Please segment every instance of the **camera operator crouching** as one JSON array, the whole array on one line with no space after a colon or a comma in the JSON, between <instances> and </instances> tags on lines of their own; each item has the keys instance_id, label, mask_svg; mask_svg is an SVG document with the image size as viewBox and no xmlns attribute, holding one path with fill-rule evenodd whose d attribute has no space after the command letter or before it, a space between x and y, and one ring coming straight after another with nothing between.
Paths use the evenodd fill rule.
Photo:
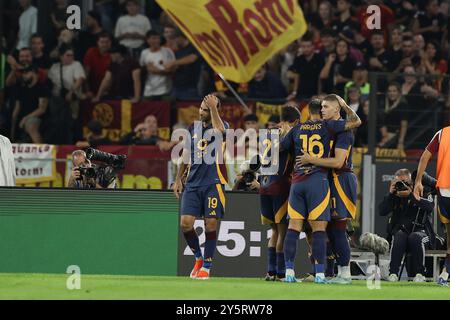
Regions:
<instances>
[{"instance_id":1,"label":"camera operator crouching","mask_svg":"<svg viewBox=\"0 0 450 320\"><path fill-rule=\"evenodd\" d=\"M398 281L400 268L403 257L409 253L410 259L407 265L408 275L414 278L414 282L425 282L425 249L435 249L438 241L430 220L434 207L434 201L432 195L435 191L435 187L436 180L428 175L424 176L424 197L418 202L413 195L413 185L410 171L407 169L400 169L395 173L395 177L391 182L389 192L379 205L379 214L382 216L390 215L387 231L388 235L388 240L391 245L391 258L389 270L389 281Z\"/></svg>"},{"instance_id":2,"label":"camera operator crouching","mask_svg":"<svg viewBox=\"0 0 450 320\"><path fill-rule=\"evenodd\" d=\"M77 150L72 153L72 161L73 167L71 175L69 179L68 188L86 189L114 189L117 185L116 181L118 171L124 169L126 157L125 155L115 155L97 150L89 147L86 152L82 150ZM92 164L90 160L99 162L102 164Z\"/></svg>"}]
</instances>

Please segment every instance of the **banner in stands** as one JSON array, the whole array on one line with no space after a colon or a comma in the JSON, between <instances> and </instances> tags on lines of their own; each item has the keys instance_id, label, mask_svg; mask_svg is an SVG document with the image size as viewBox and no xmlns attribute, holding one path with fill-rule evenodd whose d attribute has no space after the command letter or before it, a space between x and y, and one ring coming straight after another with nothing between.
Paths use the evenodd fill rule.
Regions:
<instances>
[{"instance_id":1,"label":"banner in stands","mask_svg":"<svg viewBox=\"0 0 450 320\"><path fill-rule=\"evenodd\" d=\"M195 1L177 0L157 0L160 6L168 13L175 23L179 26L212 68L218 73L222 73L227 79L240 83L250 81L257 70L271 57L280 50L299 38L306 32L307 26L301 9L296 0L252 0L242 1L220 0L199 0Z\"/></svg>"},{"instance_id":2,"label":"banner in stands","mask_svg":"<svg viewBox=\"0 0 450 320\"><path fill-rule=\"evenodd\" d=\"M56 179L56 149L54 145L31 144L12 144L12 147L15 160L16 170L16 184L20 185L23 184L32 184L52 181Z\"/></svg>"},{"instance_id":3,"label":"banner in stands","mask_svg":"<svg viewBox=\"0 0 450 320\"><path fill-rule=\"evenodd\" d=\"M168 166L171 165L169 152L161 152L158 147L150 146L105 146L98 149L115 154L124 154L128 156L125 169L118 174L118 187L124 189L164 189L168 188L168 174L169 170ZM49 146L52 150L52 154L48 156L49 161L46 161L50 167L53 166L54 173L50 178L43 178L31 180L18 179L17 186L55 187L66 187L72 170L71 153L78 149L76 146ZM33 161L22 161L17 158L16 163L19 174L23 168L27 168L27 170L33 172L34 168ZM57 157L58 161L55 165L56 159Z\"/></svg>"},{"instance_id":4,"label":"banner in stands","mask_svg":"<svg viewBox=\"0 0 450 320\"><path fill-rule=\"evenodd\" d=\"M223 120L229 123L231 128L241 128L243 124L242 119L245 114L244 110L240 104L236 102L223 102L221 105L220 114ZM183 124L187 126L191 124L195 121L199 119L199 109L200 101L189 101L191 102L183 101L177 103L178 121ZM247 104L251 109L251 104Z\"/></svg>"},{"instance_id":5,"label":"banner in stands","mask_svg":"<svg viewBox=\"0 0 450 320\"><path fill-rule=\"evenodd\" d=\"M158 133L161 138L170 140L170 106L169 102L161 101L145 101L133 104L128 100L118 100L114 101L106 101L98 103L88 103L84 106L83 119L83 126L84 136L88 133L87 125L91 119L98 120L102 125L108 138L112 141L118 141L120 137L132 131L136 125L143 122L148 115L154 115L158 121Z\"/></svg>"}]
</instances>

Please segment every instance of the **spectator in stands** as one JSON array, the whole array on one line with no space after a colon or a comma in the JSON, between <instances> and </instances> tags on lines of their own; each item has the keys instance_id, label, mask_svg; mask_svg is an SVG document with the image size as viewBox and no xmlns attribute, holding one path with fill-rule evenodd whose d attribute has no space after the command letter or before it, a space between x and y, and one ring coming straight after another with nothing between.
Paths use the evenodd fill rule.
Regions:
<instances>
[{"instance_id":1,"label":"spectator in stands","mask_svg":"<svg viewBox=\"0 0 450 320\"><path fill-rule=\"evenodd\" d=\"M147 32L152 29L150 21L147 17L139 13L140 11L140 3L136 0L126 0L126 9L128 14L119 18L116 25L115 32L115 36L120 43L122 45L129 49L133 56L138 56L145 42Z\"/></svg>"},{"instance_id":2,"label":"spectator in stands","mask_svg":"<svg viewBox=\"0 0 450 320\"><path fill-rule=\"evenodd\" d=\"M329 28L325 28L320 31L321 47L320 53L322 57L324 60L328 58L330 54L334 54L336 49L336 43L335 34L333 30Z\"/></svg>"},{"instance_id":3,"label":"spectator in stands","mask_svg":"<svg viewBox=\"0 0 450 320\"><path fill-rule=\"evenodd\" d=\"M369 98L370 90L370 85L368 81L368 71L366 67L364 62L357 62L355 65L355 69L353 70L352 81L347 82L345 85L345 100L348 96L347 95L347 90L352 86L356 86L358 87L363 99L367 99Z\"/></svg>"},{"instance_id":4,"label":"spectator in stands","mask_svg":"<svg viewBox=\"0 0 450 320\"><path fill-rule=\"evenodd\" d=\"M412 29L415 35L421 34L425 39L425 41L429 41L433 40L439 43L441 43L445 28L446 24L445 18L439 11L439 2L436 0L426 0L424 8L420 8L426 11L418 11L415 16L413 25Z\"/></svg>"},{"instance_id":5,"label":"spectator in stands","mask_svg":"<svg viewBox=\"0 0 450 320\"><path fill-rule=\"evenodd\" d=\"M395 26L397 27L394 27L391 33L390 40L390 47L389 45L388 51L393 63L400 61L402 56L402 47L403 31L401 27L399 26Z\"/></svg>"},{"instance_id":6,"label":"spectator in stands","mask_svg":"<svg viewBox=\"0 0 450 320\"><path fill-rule=\"evenodd\" d=\"M314 39L320 38L320 31L325 28L331 28L334 16L333 7L330 2L325 0L321 2L319 6L318 11L313 13L309 22L312 28L311 28L314 35Z\"/></svg>"},{"instance_id":7,"label":"spectator in stands","mask_svg":"<svg viewBox=\"0 0 450 320\"><path fill-rule=\"evenodd\" d=\"M54 97L60 97L62 93L66 101L69 105L71 109L73 119L77 119L79 115L79 100L83 98L82 86L86 78L85 72L80 62L74 60L74 48L64 45L60 49L60 62L53 64L48 73L48 77L53 85L52 93Z\"/></svg>"},{"instance_id":8,"label":"spectator in stands","mask_svg":"<svg viewBox=\"0 0 450 320\"><path fill-rule=\"evenodd\" d=\"M286 91L278 75L268 71L266 65L263 65L255 74L253 78L249 83L248 88L248 99L286 99Z\"/></svg>"},{"instance_id":9,"label":"spectator in stands","mask_svg":"<svg viewBox=\"0 0 450 320\"><path fill-rule=\"evenodd\" d=\"M260 127L258 117L254 114L252 113L247 115L243 117L244 126L244 130L246 131L252 129L253 129L257 132L258 132Z\"/></svg>"},{"instance_id":10,"label":"spectator in stands","mask_svg":"<svg viewBox=\"0 0 450 320\"><path fill-rule=\"evenodd\" d=\"M128 144L143 145L157 145L162 139L158 135L158 126L157 119L154 115L150 115L146 117L145 122L136 126L134 130L125 136L120 139L120 144L130 145Z\"/></svg>"},{"instance_id":11,"label":"spectator in stands","mask_svg":"<svg viewBox=\"0 0 450 320\"><path fill-rule=\"evenodd\" d=\"M12 141L24 141L23 138L16 135L17 126L30 136L32 143L43 143L42 137L40 131L39 131L42 120L41 119L47 109L50 93L47 86L39 83L38 71L36 67L30 65L21 69L21 80L17 90L18 93L16 103L12 114L11 137Z\"/></svg>"},{"instance_id":12,"label":"spectator in stands","mask_svg":"<svg viewBox=\"0 0 450 320\"><path fill-rule=\"evenodd\" d=\"M86 52L91 48L97 46L98 42L99 35L105 32L102 27L100 14L94 11L89 11L86 18L86 29L81 31L78 38L77 45L77 51L76 56L79 61L83 61L85 57Z\"/></svg>"},{"instance_id":13,"label":"spectator in stands","mask_svg":"<svg viewBox=\"0 0 450 320\"><path fill-rule=\"evenodd\" d=\"M325 64L321 71L320 76L321 81L322 79L322 91L327 92L334 92L338 94L343 95L344 91L344 87L347 82L351 80L355 66L355 62L349 55L349 44L345 40L341 39L337 42L336 49L336 54L330 54L327 59Z\"/></svg>"},{"instance_id":14,"label":"spectator in stands","mask_svg":"<svg viewBox=\"0 0 450 320\"><path fill-rule=\"evenodd\" d=\"M410 1L400 0L386 0L388 1L384 1L386 6L391 9L394 13L395 17L395 22L398 26L402 25L403 26L408 26L410 25L410 21L412 17L414 14L414 7L411 3Z\"/></svg>"},{"instance_id":15,"label":"spectator in stands","mask_svg":"<svg viewBox=\"0 0 450 320\"><path fill-rule=\"evenodd\" d=\"M46 54L45 49L45 44L44 40L42 36L37 34L34 34L31 38L31 50L33 58L33 65L34 65L39 68L47 70L51 67L51 61L48 55Z\"/></svg>"},{"instance_id":16,"label":"spectator in stands","mask_svg":"<svg viewBox=\"0 0 450 320\"><path fill-rule=\"evenodd\" d=\"M55 6L50 15L53 28L55 32L55 34L59 34L61 30L66 28L67 22L67 9L68 5L67 0L54 0L54 4Z\"/></svg>"},{"instance_id":17,"label":"spectator in stands","mask_svg":"<svg viewBox=\"0 0 450 320\"><path fill-rule=\"evenodd\" d=\"M277 129L280 121L280 116L274 114L270 116L266 125L266 129L270 129L269 130L273 129Z\"/></svg>"},{"instance_id":18,"label":"spectator in stands","mask_svg":"<svg viewBox=\"0 0 450 320\"><path fill-rule=\"evenodd\" d=\"M69 46L71 47L75 47L74 38L75 35L74 32L67 29L62 29L58 37L58 42L54 49L50 52L50 58L54 61L58 61L61 47L65 47Z\"/></svg>"},{"instance_id":19,"label":"spectator in stands","mask_svg":"<svg viewBox=\"0 0 450 320\"><path fill-rule=\"evenodd\" d=\"M357 28L361 29L361 33L366 39L370 39L372 32L381 30L385 36L385 41L389 40L388 39L388 33L391 27L395 20L394 12L382 2L385 2L381 0L366 0L364 5L360 6L357 15L359 24ZM371 23L373 23L373 19L374 17L372 11L368 10L370 6L374 6L373 5L378 7L377 13L380 23L376 28L371 27Z\"/></svg>"},{"instance_id":20,"label":"spectator in stands","mask_svg":"<svg viewBox=\"0 0 450 320\"><path fill-rule=\"evenodd\" d=\"M351 4L349 0L337 0L337 9L339 16L332 22L332 27L335 33L341 37L343 37L342 32L347 29L355 30L359 28L357 20L353 16L351 12Z\"/></svg>"},{"instance_id":21,"label":"spectator in stands","mask_svg":"<svg viewBox=\"0 0 450 320\"><path fill-rule=\"evenodd\" d=\"M348 104L351 109L356 112L358 112L358 111L362 105L361 92L360 87L356 86L358 85L353 84L347 88L348 99Z\"/></svg>"},{"instance_id":22,"label":"spectator in stands","mask_svg":"<svg viewBox=\"0 0 450 320\"><path fill-rule=\"evenodd\" d=\"M426 103L435 99L439 96L439 92L431 86L429 82L421 81L417 78L415 68L412 66L408 66L404 68L403 73L405 74L404 78L404 82L402 83L401 90L402 95L407 99L408 105L412 110L413 114L419 112L426 110L426 108L430 106L430 103Z\"/></svg>"},{"instance_id":23,"label":"spectator in stands","mask_svg":"<svg viewBox=\"0 0 450 320\"><path fill-rule=\"evenodd\" d=\"M168 25L164 27L163 32L163 36L165 40L165 41L164 47L166 47L170 49L174 52L176 52L178 47L177 48L176 33L176 29L174 26Z\"/></svg>"},{"instance_id":24,"label":"spectator in stands","mask_svg":"<svg viewBox=\"0 0 450 320\"><path fill-rule=\"evenodd\" d=\"M368 54L367 59L369 65L370 71L383 72L387 72L391 71L395 68L394 63L395 63L392 58L392 53L386 50L385 47L384 33L381 31L374 31L371 36L370 40L371 48L372 49L370 54Z\"/></svg>"},{"instance_id":25,"label":"spectator in stands","mask_svg":"<svg viewBox=\"0 0 450 320\"><path fill-rule=\"evenodd\" d=\"M36 33L37 31L38 14L38 10L32 5L31 0L19 0L19 3L23 11L22 12L19 19L19 24L18 39L16 49L20 50L25 47L29 47L30 41L32 34Z\"/></svg>"},{"instance_id":26,"label":"spectator in stands","mask_svg":"<svg viewBox=\"0 0 450 320\"><path fill-rule=\"evenodd\" d=\"M426 44L425 49L421 57L421 70L425 73L433 75L442 75L447 73L448 67L447 61L445 59L441 59L440 49L438 43L431 41Z\"/></svg>"},{"instance_id":27,"label":"spectator in stands","mask_svg":"<svg viewBox=\"0 0 450 320\"><path fill-rule=\"evenodd\" d=\"M103 79L96 96L93 100L93 102L98 102L103 98L109 88L108 98L113 99L131 99L132 104L140 101L141 92L141 71L139 65L135 60L127 54L127 49L122 45L116 45L110 50L111 58L111 64Z\"/></svg>"},{"instance_id":28,"label":"spectator in stands","mask_svg":"<svg viewBox=\"0 0 450 320\"><path fill-rule=\"evenodd\" d=\"M84 60L84 66L87 78L87 96L90 100L96 95L100 87L101 83L107 72L111 64L111 56L110 51L112 43L112 39L110 34L106 32L103 32L98 35L97 46L90 48L86 53Z\"/></svg>"},{"instance_id":29,"label":"spectator in stands","mask_svg":"<svg viewBox=\"0 0 450 320\"><path fill-rule=\"evenodd\" d=\"M394 64L396 66L394 71L392 72L399 72L405 68L407 66L417 66L420 62L420 57L416 56L414 52L413 43L413 39L409 36L404 36L402 40L402 54L399 61L395 61Z\"/></svg>"},{"instance_id":30,"label":"spectator in stands","mask_svg":"<svg viewBox=\"0 0 450 320\"><path fill-rule=\"evenodd\" d=\"M301 54L296 57L288 72L288 77L294 80L293 90L287 99L290 100L295 98L306 99L318 93L319 80L319 76L324 64L324 60L320 54L315 53L311 35L305 35L300 42L300 50Z\"/></svg>"},{"instance_id":31,"label":"spectator in stands","mask_svg":"<svg viewBox=\"0 0 450 320\"><path fill-rule=\"evenodd\" d=\"M96 148L99 146L106 145L110 145L113 143L112 142L108 137L103 134L103 127L100 121L96 120L92 120L88 123L87 127L89 130L89 132L86 138L86 141L80 141L76 143L76 146L80 148L87 148L89 147Z\"/></svg>"},{"instance_id":32,"label":"spectator in stands","mask_svg":"<svg viewBox=\"0 0 450 320\"><path fill-rule=\"evenodd\" d=\"M141 53L140 62L141 67L145 67L147 71L147 78L145 83L143 97L149 100L159 100L164 97L166 97L170 94L172 85L171 76L172 72L168 71L164 66L166 62L170 62L175 60L175 56L172 50L165 47L161 47L161 36L156 31L150 30L147 34L147 42L150 47Z\"/></svg>"},{"instance_id":33,"label":"spectator in stands","mask_svg":"<svg viewBox=\"0 0 450 320\"><path fill-rule=\"evenodd\" d=\"M6 79L6 87L12 87L17 84L18 81L21 77L21 73L20 69L28 66L33 65L33 58L31 50L27 47L26 47L19 50L18 61L11 55L8 56L7 61L10 67L10 71ZM40 82L44 81L46 77L46 71L39 69L39 76Z\"/></svg>"},{"instance_id":34,"label":"spectator in stands","mask_svg":"<svg viewBox=\"0 0 450 320\"><path fill-rule=\"evenodd\" d=\"M174 71L172 96L177 99L199 99L198 85L201 68L200 55L182 32L177 28L175 39L176 39L178 49L175 53L176 60L165 62L164 67L169 71Z\"/></svg>"},{"instance_id":35,"label":"spectator in stands","mask_svg":"<svg viewBox=\"0 0 450 320\"><path fill-rule=\"evenodd\" d=\"M277 54L273 55L271 59L268 60L267 65L269 70L280 75L281 80L286 89L287 88L291 87L291 83L293 79L291 74L288 75L288 71L294 62L295 57L298 55L298 47L299 49L298 41L294 41L286 47L278 52Z\"/></svg>"},{"instance_id":36,"label":"spectator in stands","mask_svg":"<svg viewBox=\"0 0 450 320\"><path fill-rule=\"evenodd\" d=\"M385 147L392 138L397 137L397 149L404 150L404 144L408 126L408 108L406 100L402 96L400 85L397 83L390 83L386 95L383 109L380 115L380 123L382 123L380 130L382 139L379 144L380 147Z\"/></svg>"},{"instance_id":37,"label":"spectator in stands","mask_svg":"<svg viewBox=\"0 0 450 320\"><path fill-rule=\"evenodd\" d=\"M418 35L414 35L413 39L413 43L414 53L416 56L421 57L422 56L425 49L425 42L424 37L420 34L416 34Z\"/></svg>"}]
</instances>

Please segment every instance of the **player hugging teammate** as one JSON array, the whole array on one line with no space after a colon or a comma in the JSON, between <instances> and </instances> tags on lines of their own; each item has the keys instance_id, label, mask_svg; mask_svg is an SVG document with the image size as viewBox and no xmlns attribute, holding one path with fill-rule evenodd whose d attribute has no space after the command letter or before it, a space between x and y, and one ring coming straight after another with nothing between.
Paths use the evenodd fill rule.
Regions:
<instances>
[{"instance_id":1,"label":"player hugging teammate","mask_svg":"<svg viewBox=\"0 0 450 320\"><path fill-rule=\"evenodd\" d=\"M350 130L358 127L361 123L360 119L341 97L334 95L327 95L323 101L317 100L310 101L309 108L311 116L307 122L292 127L287 123L281 122L282 133L287 133L280 141L280 151L286 150L297 159L294 170L288 203L288 215L289 223L284 242L285 268L285 282L296 282L294 267L298 238L306 219L312 230L311 253L314 264L315 278L315 283L328 283L325 277L325 268L327 241L327 233L334 252L338 258L339 274L331 283L347 283L351 282L349 268L350 250L345 231L346 220L355 215L356 185L356 179L351 170L351 147L353 143L353 137ZM347 120L341 120L339 114L341 107L347 115ZM334 172L330 183L329 168L341 169Z\"/></svg>"}]
</instances>

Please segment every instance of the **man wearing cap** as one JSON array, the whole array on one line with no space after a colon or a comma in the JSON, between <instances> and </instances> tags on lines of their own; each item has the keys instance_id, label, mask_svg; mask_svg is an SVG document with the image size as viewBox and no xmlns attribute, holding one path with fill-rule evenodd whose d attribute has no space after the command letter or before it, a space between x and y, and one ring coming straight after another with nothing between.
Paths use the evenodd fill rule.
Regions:
<instances>
[{"instance_id":1,"label":"man wearing cap","mask_svg":"<svg viewBox=\"0 0 450 320\"><path fill-rule=\"evenodd\" d=\"M370 85L368 81L368 73L367 68L364 62L358 61L355 66L352 76L352 81L348 81L345 86L345 96L344 98L347 102L348 98L348 92L349 88L355 86L360 88L361 97L364 101L369 98L370 90Z\"/></svg>"},{"instance_id":2,"label":"man wearing cap","mask_svg":"<svg viewBox=\"0 0 450 320\"><path fill-rule=\"evenodd\" d=\"M94 103L99 102L105 95L109 88L109 93L108 98L113 99L131 99L132 104L139 102L141 93L141 72L139 64L133 58L128 56L126 48L122 45L116 45L109 51L111 55L111 64L101 84L96 96L93 100Z\"/></svg>"}]
</instances>

